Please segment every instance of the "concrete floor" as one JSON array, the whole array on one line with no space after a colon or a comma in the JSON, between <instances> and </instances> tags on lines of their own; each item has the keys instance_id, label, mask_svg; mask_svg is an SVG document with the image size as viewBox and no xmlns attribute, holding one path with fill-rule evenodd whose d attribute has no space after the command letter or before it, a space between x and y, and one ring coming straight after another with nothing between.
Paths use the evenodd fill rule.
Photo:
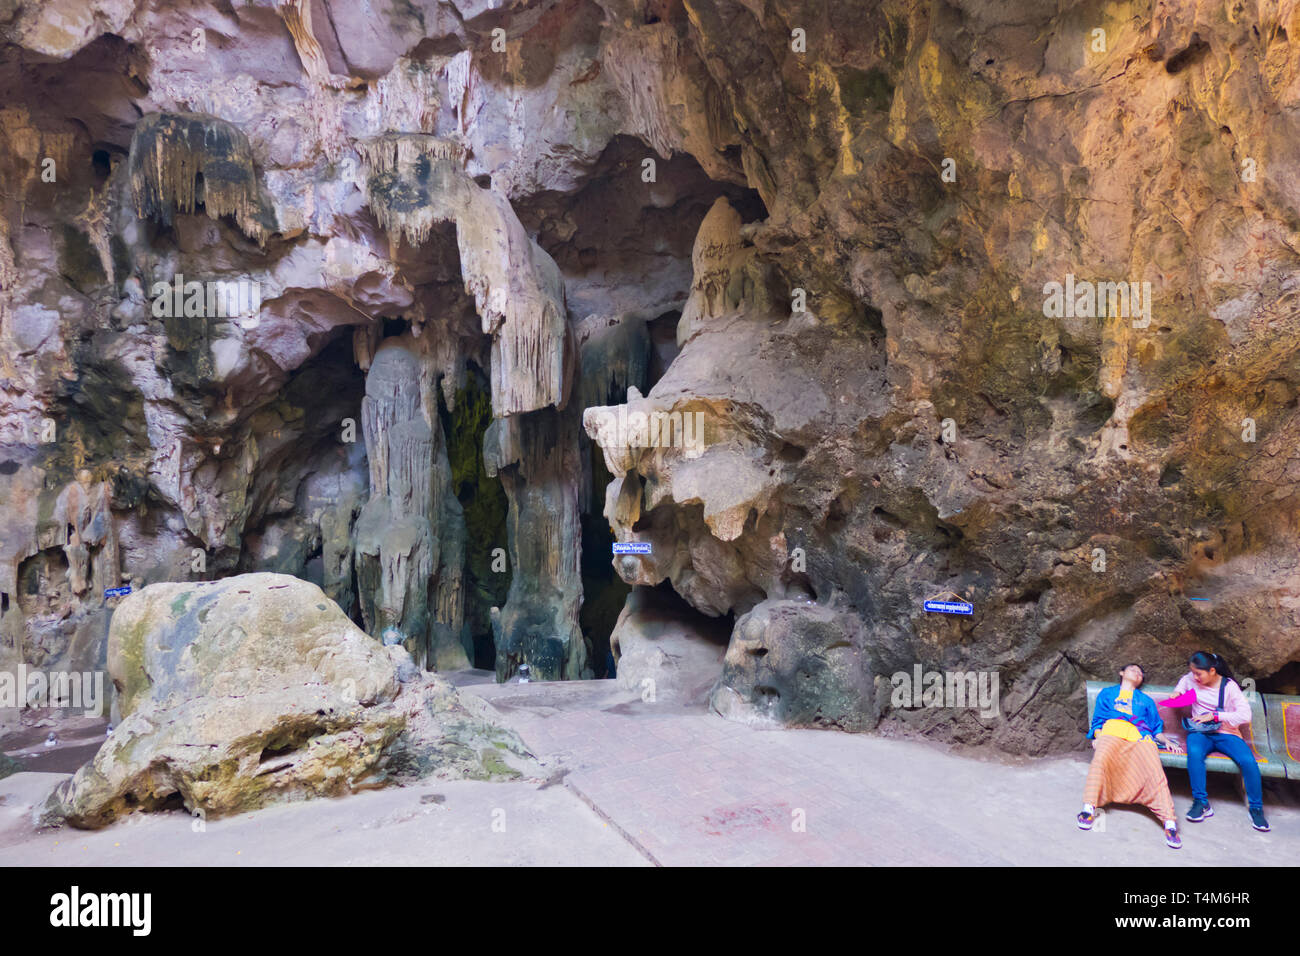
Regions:
<instances>
[{"instance_id":1,"label":"concrete floor","mask_svg":"<svg viewBox=\"0 0 1300 956\"><path fill-rule=\"evenodd\" d=\"M1274 831L1256 833L1229 775L1210 775L1216 817L1201 824L1183 824L1184 848L1167 849L1158 823L1143 809L1112 808L1094 832L1079 832L1074 823L1087 766L1084 754L1014 764L961 756L922 742L809 730L758 730L722 720L699 706L644 702L607 681L495 685L484 671L452 675L471 707L513 727L538 757L556 770L548 782L439 782L279 807L208 823L199 833L184 813L137 815L101 832L31 830L29 811L63 775L25 772L0 781L0 865L353 865L897 865L1207 866L1292 865L1300 856L1300 790L1295 783L1266 781L1266 807ZM1190 803L1185 771L1170 770L1170 780L1180 816Z\"/></svg>"},{"instance_id":2,"label":"concrete floor","mask_svg":"<svg viewBox=\"0 0 1300 956\"><path fill-rule=\"evenodd\" d=\"M972 759L923 742L810 730L756 730L720 719L700 706L646 703L606 682L515 685L473 684L461 689L487 702L539 755L570 768L563 781L656 862L668 865L810 864L1131 866L1292 865L1300 858L1300 786L1283 781L1266 782L1265 801L1273 832L1255 832L1231 776L1212 773L1210 793L1217 815L1201 824L1183 823L1184 847L1176 851L1166 847L1161 826L1145 809L1113 808L1104 816L1104 830L1079 831L1075 823L1088 763L1083 753L1013 765L994 759ZM1191 803L1185 770L1168 772L1180 817Z\"/></svg>"},{"instance_id":3,"label":"concrete floor","mask_svg":"<svg viewBox=\"0 0 1300 956\"><path fill-rule=\"evenodd\" d=\"M269 865L348 866L628 866L649 865L643 857L583 803L562 787L468 781L428 782L416 787L365 792L341 798L284 805L202 824L180 812L139 814L101 831L59 830L33 834L28 821L28 808L64 776L23 772L0 781L0 866L265 866Z\"/></svg>"}]
</instances>

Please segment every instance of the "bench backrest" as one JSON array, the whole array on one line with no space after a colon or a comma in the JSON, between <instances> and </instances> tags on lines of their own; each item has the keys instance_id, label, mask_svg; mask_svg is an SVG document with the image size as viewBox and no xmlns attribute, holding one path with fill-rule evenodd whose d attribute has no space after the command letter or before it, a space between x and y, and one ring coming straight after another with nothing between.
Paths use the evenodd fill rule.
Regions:
<instances>
[{"instance_id":1,"label":"bench backrest","mask_svg":"<svg viewBox=\"0 0 1300 956\"><path fill-rule=\"evenodd\" d=\"M1273 742L1276 759L1283 764L1286 770L1286 776L1290 779L1300 780L1300 697L1287 697L1268 695L1270 699L1267 717L1269 739Z\"/></svg>"},{"instance_id":2,"label":"bench backrest","mask_svg":"<svg viewBox=\"0 0 1300 956\"><path fill-rule=\"evenodd\" d=\"M1252 750L1263 775L1300 779L1300 697L1256 693L1251 700L1252 724L1239 727L1242 738ZM1182 719L1191 715L1191 708L1172 709L1160 707L1159 711L1164 724L1164 733L1185 748L1187 732L1181 728ZM1089 681L1087 685L1087 710L1090 723L1094 713L1097 694L1115 682ZM1238 772L1230 758L1216 752L1207 757L1207 769ZM1145 685L1140 689L1157 702L1173 695L1174 687L1158 685ZM1186 767L1186 756L1161 752L1161 760L1168 766Z\"/></svg>"}]
</instances>

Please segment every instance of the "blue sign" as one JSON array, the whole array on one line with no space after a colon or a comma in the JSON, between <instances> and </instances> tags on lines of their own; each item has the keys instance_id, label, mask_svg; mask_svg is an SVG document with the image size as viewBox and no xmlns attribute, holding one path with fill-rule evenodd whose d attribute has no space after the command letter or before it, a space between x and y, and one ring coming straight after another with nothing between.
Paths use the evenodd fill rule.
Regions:
<instances>
[{"instance_id":1,"label":"blue sign","mask_svg":"<svg viewBox=\"0 0 1300 956\"><path fill-rule=\"evenodd\" d=\"M648 542L629 542L623 543L615 542L613 545L613 554L640 554L647 555L651 554L652 545Z\"/></svg>"},{"instance_id":2,"label":"blue sign","mask_svg":"<svg viewBox=\"0 0 1300 956\"><path fill-rule=\"evenodd\" d=\"M928 612L969 615L973 614L973 605L962 601L942 601L926 600L923 608Z\"/></svg>"},{"instance_id":3,"label":"blue sign","mask_svg":"<svg viewBox=\"0 0 1300 956\"><path fill-rule=\"evenodd\" d=\"M131 593L132 589L130 585L120 587L105 589L104 593L105 597L114 597L123 596Z\"/></svg>"}]
</instances>

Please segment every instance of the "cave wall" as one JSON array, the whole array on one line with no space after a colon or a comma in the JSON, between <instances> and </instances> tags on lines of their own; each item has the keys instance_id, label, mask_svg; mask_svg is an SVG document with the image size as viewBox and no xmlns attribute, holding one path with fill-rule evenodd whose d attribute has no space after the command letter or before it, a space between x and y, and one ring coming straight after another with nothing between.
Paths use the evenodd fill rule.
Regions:
<instances>
[{"instance_id":1,"label":"cave wall","mask_svg":"<svg viewBox=\"0 0 1300 956\"><path fill-rule=\"evenodd\" d=\"M701 615L737 621L713 700L729 716L858 730L873 727L1031 753L1073 747L1083 718L1082 682L1137 658L1156 681L1177 677L1190 650L1209 645L1265 686L1300 660L1292 439L1300 430L1300 374L1295 331L1297 4L1083 3L1064 9L1025 0L543 0L201 4L116 0L56 0L0 10L0 475L2 653L52 665L95 658L106 586L270 568L315 578L380 640L390 626L428 655L463 662L488 625L501 679L525 662L541 677L578 678L604 671L584 627L583 525L603 521L617 540L650 543L652 554L612 561L626 586L670 586ZM915 666L999 674L1001 714L893 707L889 675ZM454 421L473 365L488 382L481 480L499 482L506 509L473 515ZM366 418L375 361L399 347L412 356L404 418ZM395 476L377 463L398 447L421 458L399 483L413 543L385 553L382 508ZM232 316L185 308L180 278L255 287L258 306ZM1143 309L1051 300L1051 288L1076 282L1136 283ZM659 448L625 422L672 420L700 428ZM968 619L925 614L922 601L951 591L975 604ZM90 501L91 524L50 521L68 496ZM508 550L508 577L482 567L486 544ZM42 605L21 601L21 572L37 576Z\"/></svg>"}]
</instances>

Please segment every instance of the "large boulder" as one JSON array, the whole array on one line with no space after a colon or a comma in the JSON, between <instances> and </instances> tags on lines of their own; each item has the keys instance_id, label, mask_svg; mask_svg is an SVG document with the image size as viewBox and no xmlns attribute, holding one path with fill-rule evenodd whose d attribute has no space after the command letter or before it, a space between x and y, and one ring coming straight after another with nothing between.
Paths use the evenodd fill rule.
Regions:
<instances>
[{"instance_id":1,"label":"large boulder","mask_svg":"<svg viewBox=\"0 0 1300 956\"><path fill-rule=\"evenodd\" d=\"M871 730L879 720L871 669L863 650L861 625L854 615L804 599L765 600L737 621L726 655L722 674L710 698L711 708L722 716L748 724L832 728L854 731Z\"/></svg>"},{"instance_id":2,"label":"large boulder","mask_svg":"<svg viewBox=\"0 0 1300 956\"><path fill-rule=\"evenodd\" d=\"M487 777L477 744L429 748L398 741L411 720L421 725L422 736L442 742L444 726L450 723L473 736L490 737L490 731L469 720L450 685L433 675L422 676L402 647L385 647L364 633L314 584L286 575L257 573L211 582L154 584L128 597L116 611L109 633L108 664L122 719L94 759L53 792L41 813L42 821L97 828L130 810L184 805L190 812L218 815L250 810L272 802L346 793L363 782L373 786L390 779L388 756L395 750L411 771L424 776L452 759L451 775ZM523 751L506 741L498 749Z\"/></svg>"}]
</instances>

